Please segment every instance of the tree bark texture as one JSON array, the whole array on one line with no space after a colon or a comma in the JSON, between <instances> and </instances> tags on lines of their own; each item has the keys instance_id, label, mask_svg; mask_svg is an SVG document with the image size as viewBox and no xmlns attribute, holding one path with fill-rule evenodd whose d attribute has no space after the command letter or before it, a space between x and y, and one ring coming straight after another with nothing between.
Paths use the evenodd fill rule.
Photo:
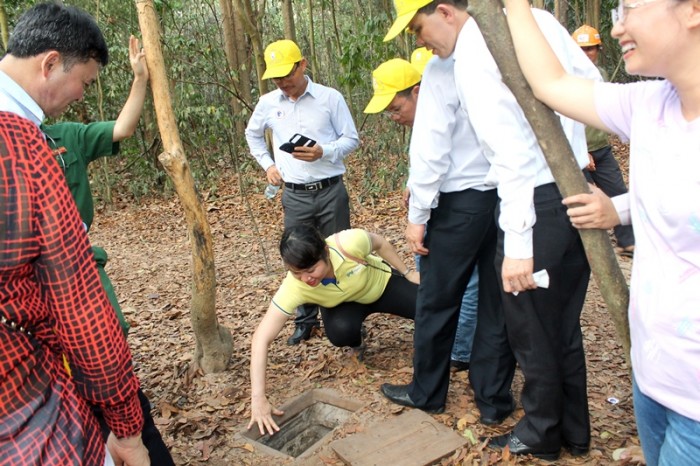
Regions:
<instances>
[{"instance_id":1,"label":"tree bark texture","mask_svg":"<svg viewBox=\"0 0 700 466\"><path fill-rule=\"evenodd\" d=\"M316 42L314 30L314 19L313 0L307 0L307 10L309 25L309 48L311 69L311 73L315 81L320 79L317 66L318 61L316 53Z\"/></svg>"},{"instance_id":2,"label":"tree bark texture","mask_svg":"<svg viewBox=\"0 0 700 466\"><path fill-rule=\"evenodd\" d=\"M561 126L560 120L553 111L536 99L518 65L513 44L501 3L497 0L472 0L469 7L469 13L477 22L488 47L501 72L503 81L514 94L534 132L561 193L565 197L580 193L589 192L589 188ZM606 230L579 230L589 263L614 324L628 363L631 368L629 356L630 342L628 315L629 290L624 276L621 271Z\"/></svg>"},{"instance_id":3,"label":"tree bark texture","mask_svg":"<svg viewBox=\"0 0 700 466\"><path fill-rule=\"evenodd\" d=\"M231 333L218 323L215 310L216 286L212 236L204 208L194 182L182 145L173 110L160 41L158 21L152 0L135 0L148 64L157 120L165 152L159 155L159 159L172 181L185 213L191 245L193 266L192 299L190 315L196 342L194 364L207 373L223 371L227 366L232 354L232 340Z\"/></svg>"},{"instance_id":4,"label":"tree bark texture","mask_svg":"<svg viewBox=\"0 0 700 466\"><path fill-rule=\"evenodd\" d=\"M2 42L3 51L6 51L9 39L9 34L8 19L4 1L0 1L0 34Z\"/></svg>"},{"instance_id":5,"label":"tree bark texture","mask_svg":"<svg viewBox=\"0 0 700 466\"><path fill-rule=\"evenodd\" d=\"M258 83L258 88L261 96L269 90L267 83L262 78L265 70L264 59L264 47L263 47L261 30L256 22L252 7L249 0L233 0L234 11L239 17L244 27L246 32L250 38L253 49L253 55L257 73Z\"/></svg>"},{"instance_id":6,"label":"tree bark texture","mask_svg":"<svg viewBox=\"0 0 700 466\"><path fill-rule=\"evenodd\" d=\"M293 4L292 0L283 0L281 6L283 19L284 29L284 37L297 43L296 36L296 30L294 18Z\"/></svg>"},{"instance_id":7,"label":"tree bark texture","mask_svg":"<svg viewBox=\"0 0 700 466\"><path fill-rule=\"evenodd\" d=\"M240 74L241 68L238 58L238 51L236 45L236 33L232 0L221 0L219 1L222 12L222 24L225 53L228 65L228 74L231 78L230 84L234 87L236 96L230 98L230 103L234 116L234 120L235 130L237 137L243 137L245 126L244 118L238 118L244 114L244 107L240 100L241 96Z\"/></svg>"}]
</instances>

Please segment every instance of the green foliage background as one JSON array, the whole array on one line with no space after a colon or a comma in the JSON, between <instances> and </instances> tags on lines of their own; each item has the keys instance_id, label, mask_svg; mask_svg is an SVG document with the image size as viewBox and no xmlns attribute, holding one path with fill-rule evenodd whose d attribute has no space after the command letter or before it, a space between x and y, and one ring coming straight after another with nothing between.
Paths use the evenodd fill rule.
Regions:
<instances>
[{"instance_id":1,"label":"green foliage background","mask_svg":"<svg viewBox=\"0 0 700 466\"><path fill-rule=\"evenodd\" d=\"M230 99L239 93L231 85L230 74L224 53L219 0L154 0L161 23L163 47L176 116L187 156L200 189L215 195L221 173L229 169L242 174L245 192L260 193L264 184L264 175L247 151L243 134L236 134L234 122L248 116L232 114ZM345 95L361 135L362 147L348 158L348 175L362 191L356 194L361 201L368 201L389 191L402 188L407 172L406 151L410 132L379 115L364 115L362 111L371 95L371 70L382 62L397 56L408 58L414 45L410 36L384 44L382 39L390 24L394 8L389 0L312 0L317 76L311 76L315 81L337 88ZM98 83L89 90L84 101L73 106L62 119L85 121L115 118L128 94L132 76L128 60L128 39L130 34L140 35L135 2L119 0L74 0L66 2L84 9L97 18L110 48L110 63L101 73ZM110 203L113 189L117 185L120 193L127 192L136 200L146 195L171 193L168 180L156 160L161 149L151 103L147 102L137 135L122 143L122 157L106 159L92 170L94 191L98 198ZM603 65L618 82L630 79L619 66L619 49L610 36L610 19L608 11L617 4L617 0L604 0L601 31L604 42ZM261 19L263 42L268 43L283 37L283 26L279 0L258 0L258 4L265 13ZM309 1L296 0L294 4L297 41L305 55L310 58L310 25L307 12ZM572 31L584 21L585 0L572 0L569 7L567 28ZM36 1L4 1L11 29L16 18ZM243 102L250 109L254 102ZM546 3L546 8L552 11L554 6ZM254 101L260 93L254 89Z\"/></svg>"}]
</instances>

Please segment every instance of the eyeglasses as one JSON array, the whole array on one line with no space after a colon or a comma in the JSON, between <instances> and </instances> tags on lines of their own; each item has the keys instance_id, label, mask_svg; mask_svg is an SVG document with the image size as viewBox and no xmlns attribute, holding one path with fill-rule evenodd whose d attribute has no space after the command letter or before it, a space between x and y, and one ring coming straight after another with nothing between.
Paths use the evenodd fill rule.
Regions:
<instances>
[{"instance_id":1,"label":"eyeglasses","mask_svg":"<svg viewBox=\"0 0 700 466\"><path fill-rule=\"evenodd\" d=\"M611 15L612 21L613 26L619 22L624 23L626 16L626 12L632 9L636 9L649 4L656 2L658 0L641 0L633 3L625 4L623 0L620 0L619 6L611 11Z\"/></svg>"},{"instance_id":2,"label":"eyeglasses","mask_svg":"<svg viewBox=\"0 0 700 466\"><path fill-rule=\"evenodd\" d=\"M404 97L398 105L395 105L389 108L389 107L383 112L388 118L392 119L398 116L401 112L408 99Z\"/></svg>"},{"instance_id":3,"label":"eyeglasses","mask_svg":"<svg viewBox=\"0 0 700 466\"><path fill-rule=\"evenodd\" d=\"M290 78L296 71L299 68L300 62L296 62L290 72L286 75L282 77L271 78L274 80L272 81L281 81Z\"/></svg>"}]
</instances>

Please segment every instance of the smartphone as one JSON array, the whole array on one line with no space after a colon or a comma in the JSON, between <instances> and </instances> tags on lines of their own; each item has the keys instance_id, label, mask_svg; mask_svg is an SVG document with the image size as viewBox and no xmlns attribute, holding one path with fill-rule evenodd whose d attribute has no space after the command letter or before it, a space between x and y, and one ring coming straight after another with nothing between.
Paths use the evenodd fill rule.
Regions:
<instances>
[{"instance_id":1,"label":"smartphone","mask_svg":"<svg viewBox=\"0 0 700 466\"><path fill-rule=\"evenodd\" d=\"M285 152L292 153L296 147L304 146L309 147L315 147L316 141L298 133L292 136L289 141L281 145L279 148Z\"/></svg>"}]
</instances>

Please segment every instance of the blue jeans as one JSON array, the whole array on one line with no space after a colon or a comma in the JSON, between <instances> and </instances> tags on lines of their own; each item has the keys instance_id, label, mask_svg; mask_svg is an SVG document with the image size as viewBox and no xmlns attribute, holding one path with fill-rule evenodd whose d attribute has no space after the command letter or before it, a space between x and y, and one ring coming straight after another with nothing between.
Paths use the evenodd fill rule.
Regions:
<instances>
[{"instance_id":1,"label":"blue jeans","mask_svg":"<svg viewBox=\"0 0 700 466\"><path fill-rule=\"evenodd\" d=\"M460 311L457 329L451 355L451 360L463 362L469 362L471 358L472 347L477 321L478 287L478 268L475 267L463 296ZM420 255L415 255L416 269L420 271Z\"/></svg>"},{"instance_id":2,"label":"blue jeans","mask_svg":"<svg viewBox=\"0 0 700 466\"><path fill-rule=\"evenodd\" d=\"M700 422L691 419L663 406L641 392L633 379L634 405L638 431L647 466L696 466L700 457Z\"/></svg>"}]
</instances>

